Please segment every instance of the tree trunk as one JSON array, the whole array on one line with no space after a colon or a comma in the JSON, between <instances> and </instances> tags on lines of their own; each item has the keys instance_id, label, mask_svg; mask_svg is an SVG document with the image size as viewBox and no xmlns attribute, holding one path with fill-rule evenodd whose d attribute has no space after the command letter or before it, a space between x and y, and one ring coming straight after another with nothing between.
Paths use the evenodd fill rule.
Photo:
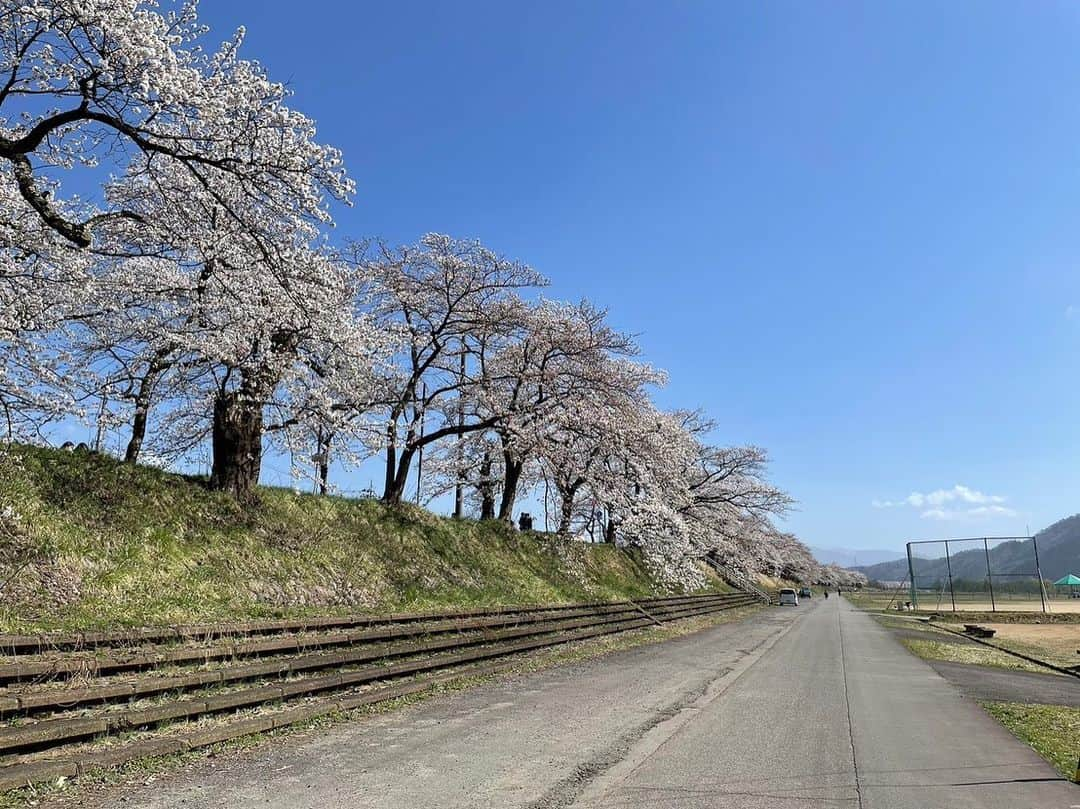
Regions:
<instances>
[{"instance_id":1,"label":"tree trunk","mask_svg":"<svg viewBox=\"0 0 1080 809\"><path fill-rule=\"evenodd\" d=\"M494 485L490 478L492 469L492 460L489 452L485 452L480 467L480 482L478 487L481 498L481 505L480 520L490 520L495 518L495 506Z\"/></svg>"},{"instance_id":2,"label":"tree trunk","mask_svg":"<svg viewBox=\"0 0 1080 809\"><path fill-rule=\"evenodd\" d=\"M397 470L396 439L396 424L392 423L387 427L387 442L383 497L382 495L383 502L390 502Z\"/></svg>"},{"instance_id":3,"label":"tree trunk","mask_svg":"<svg viewBox=\"0 0 1080 809\"><path fill-rule=\"evenodd\" d=\"M212 488L229 492L242 501L250 500L258 483L261 467L263 417L261 404L245 396L240 392L232 392L218 396L214 403L212 434L213 463L210 484Z\"/></svg>"},{"instance_id":4,"label":"tree trunk","mask_svg":"<svg viewBox=\"0 0 1080 809\"><path fill-rule=\"evenodd\" d=\"M317 472L319 495L326 495L328 492L328 481L329 467L330 447L332 435L324 435L320 428L318 440L318 454Z\"/></svg>"},{"instance_id":5,"label":"tree trunk","mask_svg":"<svg viewBox=\"0 0 1080 809\"><path fill-rule=\"evenodd\" d=\"M319 464L318 477L319 493L325 496L328 492L328 470L329 464L324 461Z\"/></svg>"},{"instance_id":6,"label":"tree trunk","mask_svg":"<svg viewBox=\"0 0 1080 809\"><path fill-rule=\"evenodd\" d=\"M149 396L143 398L143 392L146 382L145 378L140 385L140 390L137 397L133 419L131 436L126 448L124 462L131 464L137 463L145 435L149 409Z\"/></svg>"},{"instance_id":7,"label":"tree trunk","mask_svg":"<svg viewBox=\"0 0 1080 809\"><path fill-rule=\"evenodd\" d=\"M517 490L523 467L523 462L515 459L508 453L504 451L504 481L498 517L501 520L512 521Z\"/></svg>"},{"instance_id":8,"label":"tree trunk","mask_svg":"<svg viewBox=\"0 0 1080 809\"><path fill-rule=\"evenodd\" d=\"M162 375L170 368L172 363L170 359L172 351L170 347L157 350L149 362L144 375L140 380L139 387L134 400L135 409L132 424L132 434L126 449L124 461L133 464L137 462L145 436L149 413L155 388Z\"/></svg>"},{"instance_id":9,"label":"tree trunk","mask_svg":"<svg viewBox=\"0 0 1080 809\"><path fill-rule=\"evenodd\" d=\"M566 537L570 534L574 504L574 496L572 491L560 491L561 508L560 509L560 519L557 531L559 535Z\"/></svg>"},{"instance_id":10,"label":"tree trunk","mask_svg":"<svg viewBox=\"0 0 1080 809\"><path fill-rule=\"evenodd\" d=\"M388 487L383 497L383 501L392 505L398 505L403 501L407 484L411 461L416 452L416 448L407 446L402 451L397 461L397 468L392 478L388 483ZM388 466L388 478L389 476L389 464Z\"/></svg>"},{"instance_id":11,"label":"tree trunk","mask_svg":"<svg viewBox=\"0 0 1080 809\"><path fill-rule=\"evenodd\" d=\"M610 544L615 544L617 524L615 519L614 519L612 510L610 506L606 509L607 513L607 517L604 529L604 542Z\"/></svg>"}]
</instances>

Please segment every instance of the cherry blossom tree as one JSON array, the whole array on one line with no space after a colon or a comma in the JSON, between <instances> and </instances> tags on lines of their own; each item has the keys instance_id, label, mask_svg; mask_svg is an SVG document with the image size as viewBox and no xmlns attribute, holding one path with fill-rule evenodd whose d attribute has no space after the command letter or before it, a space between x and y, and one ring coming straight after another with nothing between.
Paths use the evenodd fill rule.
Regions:
<instances>
[{"instance_id":1,"label":"cherry blossom tree","mask_svg":"<svg viewBox=\"0 0 1080 809\"><path fill-rule=\"evenodd\" d=\"M633 339L607 326L605 312L586 302L566 304L544 300L524 311L519 328L490 361L490 383L484 392L484 402L496 419L493 430L499 438L503 472L498 518L510 521L523 472L545 442L558 439L559 428L586 410L616 409L626 400L641 396L645 385L662 383L662 375L645 365L630 361L639 351Z\"/></svg>"},{"instance_id":2,"label":"cherry blossom tree","mask_svg":"<svg viewBox=\"0 0 1080 809\"><path fill-rule=\"evenodd\" d=\"M90 257L43 225L39 217L18 195L10 167L0 164L0 435L6 440L34 436L45 425L78 410L78 392L69 385L71 363L62 324L88 290Z\"/></svg>"},{"instance_id":3,"label":"cherry blossom tree","mask_svg":"<svg viewBox=\"0 0 1080 809\"><path fill-rule=\"evenodd\" d=\"M135 463L149 444L157 455L179 455L210 443L212 485L247 499L258 480L266 440L298 457L326 492L331 456L346 461L385 452L384 501L399 503L414 465L426 451L428 496L457 488L460 516L466 488L476 493L480 516L511 519L518 495L544 480L554 488L560 535L602 514L605 539L638 548L664 579L685 584L701 582L701 557L711 554L748 572L767 571L800 581L853 579L848 573L819 566L801 541L770 523L792 500L769 481L763 448L714 444L715 425L697 412L660 412L647 394L664 376L638 359L635 340L610 328L603 310L589 303L527 302L527 295L547 283L535 270L474 242L431 233L409 247L357 246L346 262L326 245L331 201L348 202L353 190L337 150L317 141L314 121L289 106L290 94L257 63L241 58L242 29L217 48L206 48L194 4L128 0L0 0L0 426L7 440L33 434L52 421L96 407L97 420L130 425L125 457Z\"/></svg>"},{"instance_id":4,"label":"cherry blossom tree","mask_svg":"<svg viewBox=\"0 0 1080 809\"><path fill-rule=\"evenodd\" d=\"M294 208L317 221L328 221L323 194L345 197L351 189L337 151L314 141L314 122L285 105L288 95L283 85L270 81L259 64L239 58L243 29L214 52L199 45L207 30L198 23L194 1L161 12L148 0L38 0L34 2L7 0L0 5L0 75L0 158L6 166L5 178L43 224L77 247L91 247L99 227L116 218L140 222L144 214L117 204L99 210L74 197L65 198L56 172L95 167L103 161L139 173L161 162L181 170L209 194L220 194L223 206L233 212L222 185L237 186L242 195L282 209Z\"/></svg>"},{"instance_id":5,"label":"cherry blossom tree","mask_svg":"<svg viewBox=\"0 0 1080 809\"><path fill-rule=\"evenodd\" d=\"M494 427L501 415L481 407L485 389L491 385L487 360L517 327L523 307L514 292L545 285L543 277L522 262L505 259L476 241L465 241L438 234L427 234L416 245L394 249L382 246L356 260L371 269L377 284L375 311L378 321L404 332L404 345L397 357L396 370L383 381L387 394L383 403L385 414L385 474L383 498L388 503L400 503L414 459L424 448Z\"/></svg>"},{"instance_id":6,"label":"cherry blossom tree","mask_svg":"<svg viewBox=\"0 0 1080 809\"><path fill-rule=\"evenodd\" d=\"M124 394L133 404L133 432L129 455L137 458L149 403L161 377L186 355L223 356L242 350L223 333L214 339L210 327L223 321L206 316L203 293L245 289L244 303L234 302L232 322L249 324L248 336L261 331L255 356L295 355L301 342L293 337L296 309L283 317L286 327L268 331L260 315L308 290L302 280L327 267L315 242L319 226L331 224L327 199L346 200L352 189L336 150L315 141L315 122L285 105L289 94L256 63L239 58L242 30L214 52L199 46L207 30L198 24L193 2L159 11L155 3L137 0L0 2L0 198L5 224L0 231L0 336L17 356L17 347L70 321L124 324L123 311L108 319L88 305L97 285L106 293L139 267L138 286L149 298L129 303L128 311L180 310L180 340L130 341L125 357L113 356L126 375ZM225 463L214 475L215 484L239 491L248 485L224 471L252 453L256 421L237 402L263 399L281 375L268 369L277 359L226 382L213 402L219 416L215 445ZM101 194L85 199L65 192L65 180L78 174L100 182ZM17 385L24 395L52 385L48 366L36 367L36 379L28 379L25 362ZM106 350L110 341L96 331L94 344ZM243 423L249 426L230 438L226 434ZM9 359L2 379L14 376ZM102 271L97 258L108 257Z\"/></svg>"}]
</instances>

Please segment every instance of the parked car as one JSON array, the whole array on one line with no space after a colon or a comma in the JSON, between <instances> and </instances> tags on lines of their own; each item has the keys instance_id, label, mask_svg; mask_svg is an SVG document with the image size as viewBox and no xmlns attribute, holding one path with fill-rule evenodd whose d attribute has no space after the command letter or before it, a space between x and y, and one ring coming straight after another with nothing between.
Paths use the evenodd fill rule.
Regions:
<instances>
[{"instance_id":1,"label":"parked car","mask_svg":"<svg viewBox=\"0 0 1080 809\"><path fill-rule=\"evenodd\" d=\"M784 588L779 591L779 605L782 606L787 605L798 606L799 602L799 597L795 589L789 588Z\"/></svg>"},{"instance_id":2,"label":"parked car","mask_svg":"<svg viewBox=\"0 0 1080 809\"><path fill-rule=\"evenodd\" d=\"M804 587L799 590L798 595L801 598L808 598L808 599L813 597L812 591L809 587Z\"/></svg>"}]
</instances>

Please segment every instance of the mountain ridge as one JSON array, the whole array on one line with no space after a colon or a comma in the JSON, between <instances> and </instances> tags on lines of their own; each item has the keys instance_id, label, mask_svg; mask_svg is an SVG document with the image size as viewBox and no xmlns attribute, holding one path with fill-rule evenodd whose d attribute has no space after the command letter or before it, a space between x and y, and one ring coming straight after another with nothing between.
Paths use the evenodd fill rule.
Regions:
<instances>
[{"instance_id":1,"label":"mountain ridge","mask_svg":"<svg viewBox=\"0 0 1080 809\"><path fill-rule=\"evenodd\" d=\"M1080 514L1075 514L1057 521L1034 535L1038 547L1039 567L1044 579L1053 581L1069 573L1080 574ZM957 551L957 545L950 546L950 558L946 562L943 545L925 546L924 554L937 553L941 556L914 557L915 576L921 585L924 581L928 586L948 577L950 564L953 579L985 581L987 573L986 551L980 543L972 547L965 543L965 549ZM1026 576L1035 577L1035 562L1033 545L1025 540L1000 543L989 547L990 565L995 578L1000 575L1020 579ZM889 561L853 567L872 580L883 581L904 581L909 575L907 556Z\"/></svg>"}]
</instances>

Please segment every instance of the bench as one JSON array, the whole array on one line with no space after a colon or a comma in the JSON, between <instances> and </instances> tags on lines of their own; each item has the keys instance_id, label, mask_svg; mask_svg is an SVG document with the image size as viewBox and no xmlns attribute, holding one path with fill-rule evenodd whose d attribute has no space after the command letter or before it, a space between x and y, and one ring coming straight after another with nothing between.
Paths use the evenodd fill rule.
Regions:
<instances>
[{"instance_id":1,"label":"bench","mask_svg":"<svg viewBox=\"0 0 1080 809\"><path fill-rule=\"evenodd\" d=\"M993 638L997 630L990 629L979 625L965 624L964 627L964 632L975 637L984 638Z\"/></svg>"}]
</instances>

